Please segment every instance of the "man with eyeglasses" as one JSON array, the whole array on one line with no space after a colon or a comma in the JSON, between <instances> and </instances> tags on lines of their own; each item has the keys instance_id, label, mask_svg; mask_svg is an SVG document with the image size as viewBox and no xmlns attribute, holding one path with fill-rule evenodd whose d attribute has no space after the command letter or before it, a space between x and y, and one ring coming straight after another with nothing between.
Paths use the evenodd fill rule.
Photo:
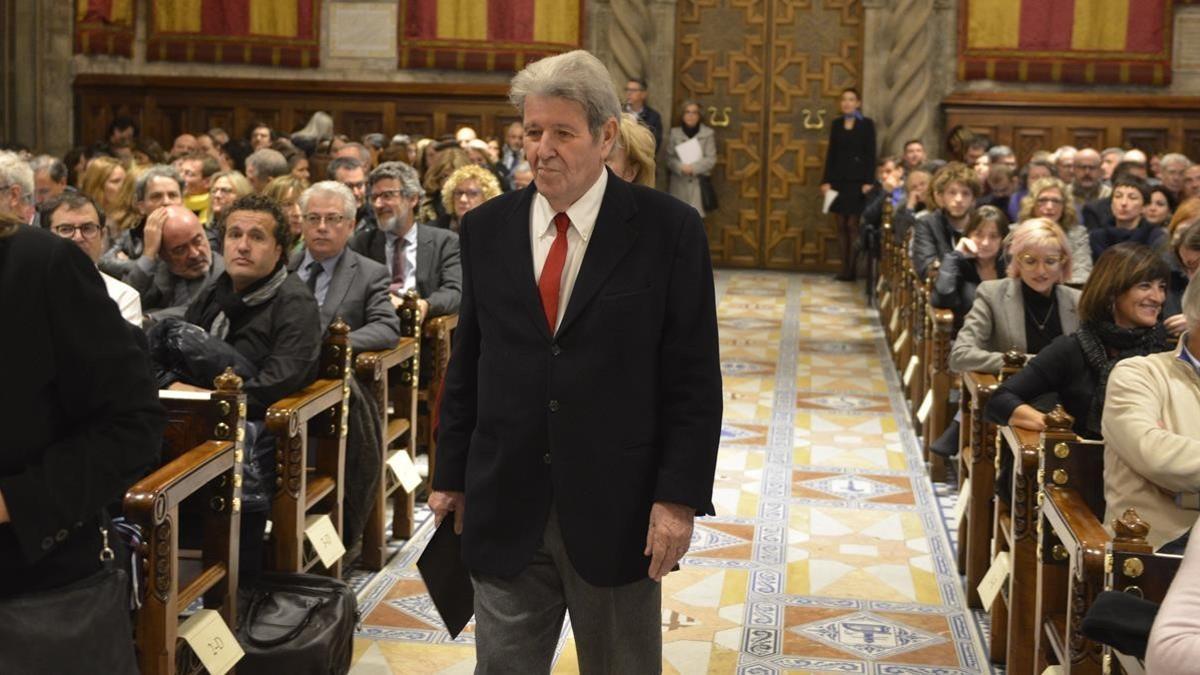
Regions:
<instances>
[{"instance_id":1,"label":"man with eyeglasses","mask_svg":"<svg viewBox=\"0 0 1200 675\"><path fill-rule=\"evenodd\" d=\"M207 234L196 215L179 203L155 210L147 220L145 244L142 255L131 268L125 280L141 294L143 309L150 318L159 319L170 316L182 317L189 303L224 271L224 262L219 254L212 251Z\"/></svg>"},{"instance_id":2,"label":"man with eyeglasses","mask_svg":"<svg viewBox=\"0 0 1200 675\"><path fill-rule=\"evenodd\" d=\"M393 305L398 308L405 291L416 288L423 317L457 313L461 301L462 280L458 234L449 230L417 223L414 214L424 192L415 168L401 162L385 162L371 172L367 180L376 217L376 225L362 230L351 240L350 249L387 266L390 280L389 289Z\"/></svg>"},{"instance_id":3,"label":"man with eyeglasses","mask_svg":"<svg viewBox=\"0 0 1200 675\"><path fill-rule=\"evenodd\" d=\"M305 282L317 300L323 326L327 327L339 317L349 325L351 345L355 351L376 351L395 347L400 336L399 318L389 298L390 278L387 267L346 247L355 226L356 202L351 190L337 181L321 181L306 189L298 198L303 217L302 229L304 249L293 254L288 265L289 270Z\"/></svg>"},{"instance_id":4,"label":"man with eyeglasses","mask_svg":"<svg viewBox=\"0 0 1200 675\"><path fill-rule=\"evenodd\" d=\"M96 264L103 253L104 230L102 213L90 197L75 191L66 191L45 201L41 208L41 216L50 231L59 236L72 241ZM123 318L140 328L143 318L140 296L136 289L100 271L109 296L117 305Z\"/></svg>"},{"instance_id":5,"label":"man with eyeglasses","mask_svg":"<svg viewBox=\"0 0 1200 675\"><path fill-rule=\"evenodd\" d=\"M662 141L662 119L660 113L645 104L648 94L648 85L643 79L629 79L624 90L626 99L625 111L635 114L641 123L652 131L655 141L655 152L659 151Z\"/></svg>"},{"instance_id":6,"label":"man with eyeglasses","mask_svg":"<svg viewBox=\"0 0 1200 675\"><path fill-rule=\"evenodd\" d=\"M350 189L356 201L355 232L361 231L374 224L375 216L367 199L367 168L358 158L346 156L334 157L327 167L327 175Z\"/></svg>"},{"instance_id":7,"label":"man with eyeglasses","mask_svg":"<svg viewBox=\"0 0 1200 675\"><path fill-rule=\"evenodd\" d=\"M1111 189L1103 180L1103 172L1100 155L1094 148L1082 148L1075 153L1073 164L1073 171L1074 179L1069 187L1073 202L1076 206L1080 220L1083 221L1083 205L1090 201L1107 197L1111 194Z\"/></svg>"}]
</instances>

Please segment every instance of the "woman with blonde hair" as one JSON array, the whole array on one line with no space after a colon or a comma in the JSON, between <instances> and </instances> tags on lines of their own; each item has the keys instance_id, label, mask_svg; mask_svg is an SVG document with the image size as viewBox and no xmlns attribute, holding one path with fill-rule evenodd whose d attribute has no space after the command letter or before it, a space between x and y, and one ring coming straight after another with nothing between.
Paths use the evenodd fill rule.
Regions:
<instances>
[{"instance_id":1,"label":"woman with blonde hair","mask_svg":"<svg viewBox=\"0 0 1200 675\"><path fill-rule=\"evenodd\" d=\"M112 214L117 207L120 194L126 175L126 171L123 164L120 160L110 157L97 157L89 161L80 181L80 191L97 203L107 213Z\"/></svg>"},{"instance_id":2,"label":"woman with blonde hair","mask_svg":"<svg viewBox=\"0 0 1200 675\"><path fill-rule=\"evenodd\" d=\"M1176 210L1169 224L1165 229L1166 233L1164 240L1166 250L1162 254L1170 270L1166 300L1163 307L1164 325L1170 335L1179 337L1186 329L1186 320L1182 312L1182 296L1200 267L1200 198L1192 198L1184 201Z\"/></svg>"},{"instance_id":3,"label":"woman with blonde hair","mask_svg":"<svg viewBox=\"0 0 1200 675\"><path fill-rule=\"evenodd\" d=\"M275 202L283 212L287 219L290 233L294 240L290 254L303 248L302 232L303 216L299 203L300 196L308 186L307 182L289 174L273 178L262 191L264 195Z\"/></svg>"},{"instance_id":4,"label":"woman with blonde hair","mask_svg":"<svg viewBox=\"0 0 1200 675\"><path fill-rule=\"evenodd\" d=\"M254 192L253 188L246 177L240 172L235 170L226 170L214 174L210 182L210 199L209 222L204 223L206 232L214 251L219 251L223 249L222 242L218 234L223 217L228 211L230 206L238 199Z\"/></svg>"},{"instance_id":5,"label":"woman with blonde hair","mask_svg":"<svg viewBox=\"0 0 1200 675\"><path fill-rule=\"evenodd\" d=\"M498 180L492 171L475 163L456 169L446 180L442 186L441 199L445 213L434 222L436 226L458 232L463 217L467 212L488 200L500 195L502 190Z\"/></svg>"},{"instance_id":6,"label":"woman with blonde hair","mask_svg":"<svg viewBox=\"0 0 1200 675\"><path fill-rule=\"evenodd\" d=\"M1054 177L1043 177L1032 183L1026 196L1021 200L1018 221L1022 222L1032 218L1045 218L1059 225L1066 235L1071 252L1072 272L1066 283L1082 285L1090 275L1093 264L1087 229L1081 224L1070 192L1062 181Z\"/></svg>"},{"instance_id":7,"label":"woman with blonde hair","mask_svg":"<svg viewBox=\"0 0 1200 675\"><path fill-rule=\"evenodd\" d=\"M618 136L606 160L606 164L619 177L627 182L635 183L652 188L655 187L656 162L654 157L655 144L652 132L638 121L637 117L631 113L622 113L619 123Z\"/></svg>"},{"instance_id":8,"label":"woman with blonde hair","mask_svg":"<svg viewBox=\"0 0 1200 675\"><path fill-rule=\"evenodd\" d=\"M143 217L136 207L135 198L137 181L150 167L135 165L127 169L115 202L111 210L106 208L106 219L110 236L114 237L138 225Z\"/></svg>"}]
</instances>

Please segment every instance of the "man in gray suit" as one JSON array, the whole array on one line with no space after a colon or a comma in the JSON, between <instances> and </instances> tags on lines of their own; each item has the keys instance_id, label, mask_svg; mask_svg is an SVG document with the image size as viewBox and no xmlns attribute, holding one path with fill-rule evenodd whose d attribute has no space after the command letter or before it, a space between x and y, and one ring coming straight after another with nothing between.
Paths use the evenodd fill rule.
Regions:
<instances>
[{"instance_id":1,"label":"man in gray suit","mask_svg":"<svg viewBox=\"0 0 1200 675\"><path fill-rule=\"evenodd\" d=\"M129 268L125 281L141 295L142 311L153 318L159 319L171 316L182 317L186 308L201 290L224 272L224 264L220 255L212 251L205 231L195 214L182 205L174 204L157 209L147 217L144 232L144 246L142 254Z\"/></svg>"},{"instance_id":2,"label":"man in gray suit","mask_svg":"<svg viewBox=\"0 0 1200 675\"><path fill-rule=\"evenodd\" d=\"M393 305L399 307L401 294L414 287L419 294L422 315L427 317L457 313L461 301L462 281L458 235L451 231L415 222L414 212L424 194L417 172L410 166L401 162L385 162L371 172L368 178L368 188L377 218L377 226L365 229L355 235L350 244L351 249L387 266L391 282L389 286Z\"/></svg>"},{"instance_id":3,"label":"man in gray suit","mask_svg":"<svg viewBox=\"0 0 1200 675\"><path fill-rule=\"evenodd\" d=\"M339 317L351 327L350 340L354 351L375 351L395 347L400 336L400 322L387 293L390 279L387 267L362 256L346 247L355 226L356 199L350 189L337 181L323 181L315 184L303 192L299 199L303 220L304 250L295 253L289 262L289 270L299 276L313 292L319 306L323 325L327 327Z\"/></svg>"}]
</instances>

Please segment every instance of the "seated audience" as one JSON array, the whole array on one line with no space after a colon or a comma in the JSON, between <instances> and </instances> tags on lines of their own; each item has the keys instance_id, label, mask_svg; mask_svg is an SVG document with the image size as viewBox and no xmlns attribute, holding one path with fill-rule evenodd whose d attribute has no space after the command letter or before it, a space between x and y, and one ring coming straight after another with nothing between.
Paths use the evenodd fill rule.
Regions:
<instances>
[{"instance_id":1,"label":"seated audience","mask_svg":"<svg viewBox=\"0 0 1200 675\"><path fill-rule=\"evenodd\" d=\"M219 172L219 166L218 161L206 154L200 153L193 153L184 156L177 160L177 169L185 184L183 198L183 205L196 214L202 224L207 223L211 218L209 213L211 201L210 189L213 176Z\"/></svg>"},{"instance_id":2,"label":"seated audience","mask_svg":"<svg viewBox=\"0 0 1200 675\"><path fill-rule=\"evenodd\" d=\"M133 198L136 209L137 223L121 230L113 244L101 259L100 268L107 273L126 280L136 260L143 255L145 227L148 217L161 208L182 204L183 180L173 168L167 165L154 165L138 176L134 184Z\"/></svg>"},{"instance_id":3,"label":"seated audience","mask_svg":"<svg viewBox=\"0 0 1200 675\"><path fill-rule=\"evenodd\" d=\"M320 313L313 295L298 276L287 274L284 252L291 245L287 220L276 204L262 195L251 195L238 199L225 215L223 229L224 256L228 267L188 305L184 320L204 328L212 336L229 344L258 370L245 380L243 388L247 398L249 422L262 422L270 405L316 380L322 332ZM253 443L247 442L247 459L243 468L243 481L240 559L242 580L252 581L262 569L263 538L275 482L275 442L264 432Z\"/></svg>"},{"instance_id":4,"label":"seated audience","mask_svg":"<svg viewBox=\"0 0 1200 675\"><path fill-rule=\"evenodd\" d=\"M606 160L607 166L622 179L628 182L633 182L653 188L655 184L656 163L654 156L654 139L648 128L638 122L631 113L623 113L617 138Z\"/></svg>"},{"instance_id":5,"label":"seated audience","mask_svg":"<svg viewBox=\"0 0 1200 675\"><path fill-rule=\"evenodd\" d=\"M256 151L260 149L267 148L270 144L275 133L270 126L264 122L255 122L250 125L246 138L250 145L252 151Z\"/></svg>"},{"instance_id":6,"label":"seated audience","mask_svg":"<svg viewBox=\"0 0 1200 675\"><path fill-rule=\"evenodd\" d=\"M943 257L930 301L934 307L953 310L955 317L955 329L960 328L966 315L973 305L977 287L984 281L996 280L1004 276L1006 268L1005 258L1001 253L1002 244L1009 232L1008 220L1001 210L988 204L976 211L955 248Z\"/></svg>"},{"instance_id":7,"label":"seated audience","mask_svg":"<svg viewBox=\"0 0 1200 675\"><path fill-rule=\"evenodd\" d=\"M457 169L471 164L465 152L452 142L447 148L443 142L434 146L436 152L429 160L428 168L422 178L422 185L426 194L418 209L417 218L420 222L435 222L446 213L441 196L441 190L447 178Z\"/></svg>"},{"instance_id":8,"label":"seated audience","mask_svg":"<svg viewBox=\"0 0 1200 675\"><path fill-rule=\"evenodd\" d=\"M700 178L709 176L717 161L717 153L714 130L703 123L700 104L694 101L688 100L683 103L679 126L672 127L668 132L667 153L668 182L670 194L696 208L702 218L706 215L702 204ZM622 148L628 155L630 145L639 147L639 153L650 158L649 171L639 171L637 177L641 178L638 182L649 187L654 187L654 148L652 135L648 140L642 133L640 139L636 138L633 130L641 126L634 119L632 127L622 114L618 141L610 158L618 152L617 147ZM702 157L694 164L682 163L676 147L694 138L699 142ZM632 182L618 171L618 175Z\"/></svg>"},{"instance_id":9,"label":"seated audience","mask_svg":"<svg viewBox=\"0 0 1200 675\"><path fill-rule=\"evenodd\" d=\"M30 166L33 171L35 184L34 197L35 205L39 205L60 194L67 189L67 180L68 174L66 165L60 160L50 155L41 155L30 161Z\"/></svg>"},{"instance_id":10,"label":"seated audience","mask_svg":"<svg viewBox=\"0 0 1200 675\"><path fill-rule=\"evenodd\" d=\"M423 195L423 189L415 170L406 164L397 162L383 164L372 171L368 179L378 226L359 231L350 242L351 249L388 267L393 304L398 308L404 291L415 288L420 297L421 316L426 317L457 313L461 301L462 281L458 235L452 231L416 222L414 212Z\"/></svg>"},{"instance_id":11,"label":"seated audience","mask_svg":"<svg viewBox=\"0 0 1200 675\"><path fill-rule=\"evenodd\" d=\"M345 158L357 160L365 171L369 172L373 166L372 155L369 149L362 144L357 142L346 142L333 153L334 158Z\"/></svg>"},{"instance_id":12,"label":"seated audience","mask_svg":"<svg viewBox=\"0 0 1200 675\"><path fill-rule=\"evenodd\" d=\"M1018 189L1018 179L1014 170L1006 164L998 164L990 167L985 183L987 188L987 196L982 200L982 204L989 204L1001 209L1007 208L1012 196Z\"/></svg>"},{"instance_id":13,"label":"seated audience","mask_svg":"<svg viewBox=\"0 0 1200 675\"><path fill-rule=\"evenodd\" d=\"M1149 197L1149 189L1142 179L1124 173L1113 182L1111 210L1113 221L1112 226L1102 226L1090 230L1089 237L1093 258L1097 258L1109 247L1125 241L1129 241L1149 245L1156 230L1142 219L1142 210Z\"/></svg>"},{"instance_id":14,"label":"seated audience","mask_svg":"<svg viewBox=\"0 0 1200 675\"><path fill-rule=\"evenodd\" d=\"M930 193L935 210L916 219L911 254L913 268L921 279L925 278L929 265L941 259L956 246L970 220L975 201L981 196L981 184L975 173L964 164L951 162L937 172L932 179Z\"/></svg>"},{"instance_id":15,"label":"seated audience","mask_svg":"<svg viewBox=\"0 0 1200 675\"><path fill-rule=\"evenodd\" d=\"M1124 159L1125 152L1122 148L1116 147L1110 147L1100 151L1101 161L1101 169L1104 180L1114 180L1116 166Z\"/></svg>"},{"instance_id":16,"label":"seated audience","mask_svg":"<svg viewBox=\"0 0 1200 675\"><path fill-rule=\"evenodd\" d=\"M929 196L929 189L932 178L930 170L925 166L908 172L904 180L904 199L896 208L893 213L893 236L897 242L902 242L909 230L915 227L917 218L926 214L928 210Z\"/></svg>"},{"instance_id":17,"label":"seated audience","mask_svg":"<svg viewBox=\"0 0 1200 675\"><path fill-rule=\"evenodd\" d=\"M1167 294L1163 309L1164 325L1171 336L1178 337L1186 328L1185 318L1182 314L1182 295L1200 267L1200 200L1191 199L1183 203L1167 231L1168 250L1164 257L1171 271L1168 280Z\"/></svg>"},{"instance_id":18,"label":"seated audience","mask_svg":"<svg viewBox=\"0 0 1200 675\"><path fill-rule=\"evenodd\" d=\"M1018 216L1022 223L1031 218L1045 218L1057 224L1066 234L1071 253L1072 271L1069 278L1065 279L1065 283L1081 285L1086 281L1092 270L1093 261L1087 230L1079 223L1076 209L1071 201L1070 192L1058 178L1046 177L1031 184L1027 197L1022 202Z\"/></svg>"},{"instance_id":19,"label":"seated audience","mask_svg":"<svg viewBox=\"0 0 1200 675\"><path fill-rule=\"evenodd\" d=\"M1052 155L1052 161L1056 170L1055 175L1065 183L1070 183L1075 180L1075 170L1074 166L1075 160L1078 150L1072 146L1059 146Z\"/></svg>"},{"instance_id":20,"label":"seated audience","mask_svg":"<svg viewBox=\"0 0 1200 675\"><path fill-rule=\"evenodd\" d=\"M197 150L198 144L196 137L194 135L185 132L174 139L169 155L172 161L174 161Z\"/></svg>"},{"instance_id":21,"label":"seated audience","mask_svg":"<svg viewBox=\"0 0 1200 675\"><path fill-rule=\"evenodd\" d=\"M865 203L860 221L863 227L877 231L881 225L884 203L890 203L893 208L893 221L895 216L895 210L905 201L903 165L893 156L880 156L877 161L875 182L864 198Z\"/></svg>"},{"instance_id":22,"label":"seated audience","mask_svg":"<svg viewBox=\"0 0 1200 675\"><path fill-rule=\"evenodd\" d=\"M1074 431L1083 438L1102 439L1101 419L1109 373L1120 360L1133 356L1142 356L1161 351L1166 335L1158 318L1165 294L1167 268L1161 257L1144 245L1126 242L1113 247L1097 260L1078 304L1080 325L1078 331L1066 331L1025 365L1021 371L1005 380L994 394L985 411L988 420L996 424L1015 426L1039 431L1045 428L1043 414L1053 404L1044 398L1051 393L1075 420Z\"/></svg>"},{"instance_id":23,"label":"seated audience","mask_svg":"<svg viewBox=\"0 0 1200 675\"><path fill-rule=\"evenodd\" d=\"M301 250L291 256L288 269L300 277L314 294L320 310L322 324L327 327L340 317L351 328L350 339L354 351L377 351L395 347L400 336L399 318L389 298L390 277L387 267L346 248L355 225L356 200L348 188L336 181L322 181L303 191L298 201L302 214L304 240Z\"/></svg>"},{"instance_id":24,"label":"seated audience","mask_svg":"<svg viewBox=\"0 0 1200 675\"><path fill-rule=\"evenodd\" d=\"M356 214L356 231L360 231L374 224L374 215L367 201L367 169L356 157L337 157L329 163L325 171L329 177L350 189L356 200L357 207Z\"/></svg>"},{"instance_id":25,"label":"seated audience","mask_svg":"<svg viewBox=\"0 0 1200 675\"><path fill-rule=\"evenodd\" d=\"M918 139L910 139L904 144L902 157L904 173L908 174L924 165L927 160L927 155L925 147L922 141Z\"/></svg>"},{"instance_id":26,"label":"seated audience","mask_svg":"<svg viewBox=\"0 0 1200 675\"><path fill-rule=\"evenodd\" d=\"M1158 176L1163 186L1171 195L1173 200L1179 201L1182 196L1184 185L1185 172L1192 166L1192 162L1185 155L1178 153L1167 153L1161 157Z\"/></svg>"},{"instance_id":27,"label":"seated audience","mask_svg":"<svg viewBox=\"0 0 1200 675\"><path fill-rule=\"evenodd\" d=\"M143 312L154 319L182 316L188 305L225 270L221 256L212 251L207 234L194 213L178 204L157 209L147 219L144 232L144 246L142 254L130 267L126 281L141 294Z\"/></svg>"},{"instance_id":28,"label":"seated audience","mask_svg":"<svg viewBox=\"0 0 1200 675\"><path fill-rule=\"evenodd\" d=\"M109 234L118 234L112 229L114 213L120 206L120 194L126 178L126 171L120 161L110 157L97 157L88 162L80 180L80 191L92 199L99 209L108 215Z\"/></svg>"},{"instance_id":29,"label":"seated audience","mask_svg":"<svg viewBox=\"0 0 1200 675\"><path fill-rule=\"evenodd\" d=\"M1131 507L1152 526L1146 539L1158 552L1182 554L1187 544L1188 534L1200 514L1195 507L1200 497L1200 399L1196 398L1200 368L1196 355L1200 353L1200 286L1191 284L1182 301L1187 328L1174 350L1128 358L1112 367L1103 406L1102 428L1105 440L1104 463L1105 524L1111 523ZM1142 321L1149 321L1152 291L1147 291L1137 300L1148 307L1137 306ZM1162 288L1155 289L1161 299Z\"/></svg>"},{"instance_id":30,"label":"seated audience","mask_svg":"<svg viewBox=\"0 0 1200 675\"><path fill-rule=\"evenodd\" d=\"M1180 197L1180 201L1190 198L1200 197L1200 164L1194 164L1185 170L1184 176L1183 189Z\"/></svg>"},{"instance_id":31,"label":"seated audience","mask_svg":"<svg viewBox=\"0 0 1200 675\"><path fill-rule=\"evenodd\" d=\"M59 236L71 240L85 252L94 264L98 263L103 252L104 232L103 215L91 198L79 192L67 191L50 199L40 207L41 218L47 229ZM109 296L116 304L122 316L131 323L140 327L143 319L141 300L137 289L101 271L100 276L104 283Z\"/></svg>"},{"instance_id":32,"label":"seated audience","mask_svg":"<svg viewBox=\"0 0 1200 675\"><path fill-rule=\"evenodd\" d=\"M1011 196L1005 210L1011 221L1019 221L1021 203L1029 191L1030 187L1040 179L1055 176L1054 165L1048 160L1031 160L1026 166L1022 168L1018 175L1020 186Z\"/></svg>"},{"instance_id":33,"label":"seated audience","mask_svg":"<svg viewBox=\"0 0 1200 675\"><path fill-rule=\"evenodd\" d=\"M224 214L230 205L239 198L252 193L253 189L248 180L238 171L229 170L219 172L212 177L210 191L210 203L209 220L204 224L214 251L223 249L219 234L219 227Z\"/></svg>"},{"instance_id":34,"label":"seated audience","mask_svg":"<svg viewBox=\"0 0 1200 675\"><path fill-rule=\"evenodd\" d=\"M263 191L264 195L276 202L284 213L288 221L293 243L293 249L288 252L289 256L293 253L300 251L303 247L301 239L302 235L302 213L299 203L300 196L309 185L289 174L272 179Z\"/></svg>"},{"instance_id":35,"label":"seated audience","mask_svg":"<svg viewBox=\"0 0 1200 675\"><path fill-rule=\"evenodd\" d=\"M1079 212L1079 219L1086 224L1082 212L1083 206L1090 201L1107 197L1111 193L1111 189L1103 180L1100 155L1096 150L1089 148L1080 149L1075 155L1073 162L1073 178L1069 188L1071 199Z\"/></svg>"},{"instance_id":36,"label":"seated audience","mask_svg":"<svg viewBox=\"0 0 1200 675\"><path fill-rule=\"evenodd\" d=\"M289 174L289 169L287 161L282 154L275 150L268 148L259 148L245 159L245 175L255 191L261 193L273 178Z\"/></svg>"},{"instance_id":37,"label":"seated audience","mask_svg":"<svg viewBox=\"0 0 1200 675\"><path fill-rule=\"evenodd\" d=\"M974 302L954 342L949 358L949 367L956 372L998 373L1002 367L1004 353L1012 349L1027 354L1036 354L1058 336L1074 332L1078 325L1076 307L1080 293L1062 283L1070 276L1072 263L1068 241L1059 226L1041 217L1023 223L1013 231L1008 249L1007 278L979 283Z\"/></svg>"},{"instance_id":38,"label":"seated audience","mask_svg":"<svg viewBox=\"0 0 1200 675\"><path fill-rule=\"evenodd\" d=\"M1166 228L1171 219L1173 212L1177 205L1171 192L1163 184L1151 184L1149 188L1149 197L1143 208L1143 220L1150 226L1156 228L1149 244L1154 246L1165 238Z\"/></svg>"},{"instance_id":39,"label":"seated audience","mask_svg":"<svg viewBox=\"0 0 1200 675\"><path fill-rule=\"evenodd\" d=\"M447 211L447 215L432 224L437 227L458 232L462 218L468 211L501 194L501 187L493 172L477 165L469 165L458 169L452 173L443 186L442 191L443 204Z\"/></svg>"}]
</instances>

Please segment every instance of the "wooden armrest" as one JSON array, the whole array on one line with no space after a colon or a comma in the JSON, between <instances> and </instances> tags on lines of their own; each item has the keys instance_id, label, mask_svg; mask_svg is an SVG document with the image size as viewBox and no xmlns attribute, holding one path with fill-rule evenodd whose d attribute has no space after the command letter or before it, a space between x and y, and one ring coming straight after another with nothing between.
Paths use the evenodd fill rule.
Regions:
<instances>
[{"instance_id":1,"label":"wooden armrest","mask_svg":"<svg viewBox=\"0 0 1200 675\"><path fill-rule=\"evenodd\" d=\"M280 399L268 409L266 416L267 428L281 438L291 437L298 429L298 425L306 422L327 409L341 402L343 381L332 379L319 379L293 395Z\"/></svg>"},{"instance_id":2,"label":"wooden armrest","mask_svg":"<svg viewBox=\"0 0 1200 675\"><path fill-rule=\"evenodd\" d=\"M458 314L451 314L431 318L426 321L424 327L423 332L426 337L437 337L443 331L447 331L457 327L458 319Z\"/></svg>"},{"instance_id":3,"label":"wooden armrest","mask_svg":"<svg viewBox=\"0 0 1200 675\"><path fill-rule=\"evenodd\" d=\"M406 337L400 339L395 347L385 350L366 352L361 352L355 355L355 372L360 379L375 380L382 376L382 372L402 363L414 355L417 343L415 339Z\"/></svg>"},{"instance_id":4,"label":"wooden armrest","mask_svg":"<svg viewBox=\"0 0 1200 675\"><path fill-rule=\"evenodd\" d=\"M1038 467L1039 450L1042 441L1040 432L1024 428L1008 426L1003 426L998 429L1004 439L1006 445L1013 454L1015 460L1014 465L1014 471L1020 474L1029 475Z\"/></svg>"},{"instance_id":5,"label":"wooden armrest","mask_svg":"<svg viewBox=\"0 0 1200 675\"><path fill-rule=\"evenodd\" d=\"M998 385L998 380L993 374L977 372L964 372L962 376L963 385L966 389L969 396L977 401L979 396L985 392L989 397Z\"/></svg>"},{"instance_id":6,"label":"wooden armrest","mask_svg":"<svg viewBox=\"0 0 1200 675\"><path fill-rule=\"evenodd\" d=\"M224 441L208 441L190 450L158 469L129 488L124 498L124 510L127 516L140 524L154 523L155 504L160 498L165 500L164 506L168 511L214 479L233 468L235 462L234 453L236 443Z\"/></svg>"},{"instance_id":7,"label":"wooden armrest","mask_svg":"<svg viewBox=\"0 0 1200 675\"><path fill-rule=\"evenodd\" d=\"M954 321L954 314L952 310L943 308L936 308L931 304L928 305L928 313L937 328L944 330L952 329Z\"/></svg>"},{"instance_id":8,"label":"wooden armrest","mask_svg":"<svg viewBox=\"0 0 1200 675\"><path fill-rule=\"evenodd\" d=\"M1097 518L1081 494L1074 489L1046 486L1042 512L1047 522L1072 559L1071 567L1079 572L1089 572L1095 575L1103 575L1106 546L1112 538Z\"/></svg>"}]
</instances>

